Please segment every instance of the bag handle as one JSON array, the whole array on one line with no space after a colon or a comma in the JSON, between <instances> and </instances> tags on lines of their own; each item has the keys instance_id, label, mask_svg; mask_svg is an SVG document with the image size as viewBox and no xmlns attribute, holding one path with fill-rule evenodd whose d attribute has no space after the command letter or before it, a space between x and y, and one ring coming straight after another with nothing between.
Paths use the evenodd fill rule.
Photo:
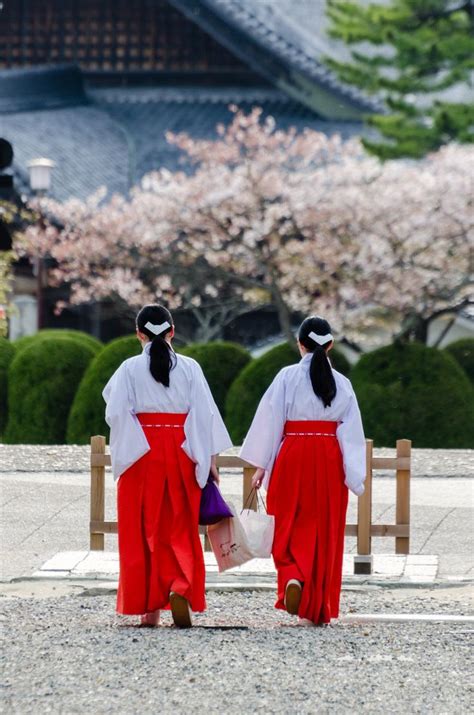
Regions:
<instances>
[{"instance_id":1,"label":"bag handle","mask_svg":"<svg viewBox=\"0 0 474 715\"><path fill-rule=\"evenodd\" d=\"M264 511L268 514L265 502L259 491L256 487L253 487L249 493L245 502L242 508L241 513L246 509L248 504L252 501L254 493L255 492L257 507L257 512L258 510L259 502L263 507Z\"/></svg>"}]
</instances>

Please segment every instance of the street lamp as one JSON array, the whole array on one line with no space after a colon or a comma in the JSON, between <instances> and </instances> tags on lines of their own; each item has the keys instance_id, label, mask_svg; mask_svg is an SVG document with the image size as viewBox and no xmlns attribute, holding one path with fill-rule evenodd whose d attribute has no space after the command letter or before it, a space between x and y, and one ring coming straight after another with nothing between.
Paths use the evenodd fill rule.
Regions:
<instances>
[{"instance_id":1,"label":"street lamp","mask_svg":"<svg viewBox=\"0 0 474 715\"><path fill-rule=\"evenodd\" d=\"M45 158L36 158L29 162L27 166L29 171L30 188L38 197L43 196L50 190L51 186L52 171L56 164L52 160ZM37 326L38 330L42 329L44 320L43 315L44 310L43 301L43 285L44 261L39 251L36 260L37 288Z\"/></svg>"},{"instance_id":2,"label":"street lamp","mask_svg":"<svg viewBox=\"0 0 474 715\"><path fill-rule=\"evenodd\" d=\"M29 171L29 175L30 187L32 191L39 195L44 195L51 189L51 183L52 171L56 164L52 160L45 158L36 158L29 162L27 166Z\"/></svg>"}]
</instances>

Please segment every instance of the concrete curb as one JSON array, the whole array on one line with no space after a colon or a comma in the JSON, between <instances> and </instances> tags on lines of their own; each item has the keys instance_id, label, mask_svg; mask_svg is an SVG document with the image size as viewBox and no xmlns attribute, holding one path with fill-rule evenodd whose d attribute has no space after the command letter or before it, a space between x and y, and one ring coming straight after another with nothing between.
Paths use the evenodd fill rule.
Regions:
<instances>
[{"instance_id":1,"label":"concrete curb","mask_svg":"<svg viewBox=\"0 0 474 715\"><path fill-rule=\"evenodd\" d=\"M389 623L441 623L474 624L474 616L466 616L454 614L416 613L396 614L392 613L358 614L354 613L343 616L338 620L339 623L348 624Z\"/></svg>"},{"instance_id":2,"label":"concrete curb","mask_svg":"<svg viewBox=\"0 0 474 715\"><path fill-rule=\"evenodd\" d=\"M42 576L19 577L8 580L0 580L0 597L5 596L10 591L8 587L21 586L49 585L53 589L67 586L73 589L82 588L81 596L110 595L117 593L117 580L108 578L97 578L57 575L53 576ZM439 579L430 582L422 581L391 581L387 579L382 580L355 577L343 580L342 591L360 591L400 589L445 589L474 586L474 578L460 577L456 579ZM210 592L242 592L249 591L274 592L276 587L275 581L249 580L221 582L206 582L206 590Z\"/></svg>"}]
</instances>

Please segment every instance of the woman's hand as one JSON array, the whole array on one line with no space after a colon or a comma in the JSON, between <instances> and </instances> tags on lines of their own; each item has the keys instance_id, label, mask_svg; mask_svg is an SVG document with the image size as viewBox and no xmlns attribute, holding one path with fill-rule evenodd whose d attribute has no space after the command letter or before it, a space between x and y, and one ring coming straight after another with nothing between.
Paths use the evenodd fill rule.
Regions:
<instances>
[{"instance_id":1,"label":"woman's hand","mask_svg":"<svg viewBox=\"0 0 474 715\"><path fill-rule=\"evenodd\" d=\"M252 487L258 489L261 487L265 473L265 470L262 468L257 468L255 472L252 477Z\"/></svg>"},{"instance_id":2,"label":"woman's hand","mask_svg":"<svg viewBox=\"0 0 474 715\"><path fill-rule=\"evenodd\" d=\"M216 464L216 457L215 455L211 457L211 464L210 471L216 484L219 485L220 483L220 478L218 470Z\"/></svg>"}]
</instances>

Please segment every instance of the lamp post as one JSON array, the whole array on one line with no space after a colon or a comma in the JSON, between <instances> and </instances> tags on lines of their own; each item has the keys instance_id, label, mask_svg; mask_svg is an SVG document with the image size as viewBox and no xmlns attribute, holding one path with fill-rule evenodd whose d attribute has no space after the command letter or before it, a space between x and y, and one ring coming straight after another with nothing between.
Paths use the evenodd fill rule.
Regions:
<instances>
[{"instance_id":1,"label":"lamp post","mask_svg":"<svg viewBox=\"0 0 474 715\"><path fill-rule=\"evenodd\" d=\"M51 187L52 173L55 164L52 160L45 158L36 158L29 162L28 165L30 187L33 193L39 197L45 196ZM36 259L37 287L37 327L39 331L43 326L44 321L43 312L43 283L44 261L39 250Z\"/></svg>"},{"instance_id":2,"label":"lamp post","mask_svg":"<svg viewBox=\"0 0 474 715\"><path fill-rule=\"evenodd\" d=\"M29 162L28 165L30 188L36 195L41 196L45 195L49 191L51 187L52 171L55 166L54 162L46 158L37 158Z\"/></svg>"}]
</instances>

